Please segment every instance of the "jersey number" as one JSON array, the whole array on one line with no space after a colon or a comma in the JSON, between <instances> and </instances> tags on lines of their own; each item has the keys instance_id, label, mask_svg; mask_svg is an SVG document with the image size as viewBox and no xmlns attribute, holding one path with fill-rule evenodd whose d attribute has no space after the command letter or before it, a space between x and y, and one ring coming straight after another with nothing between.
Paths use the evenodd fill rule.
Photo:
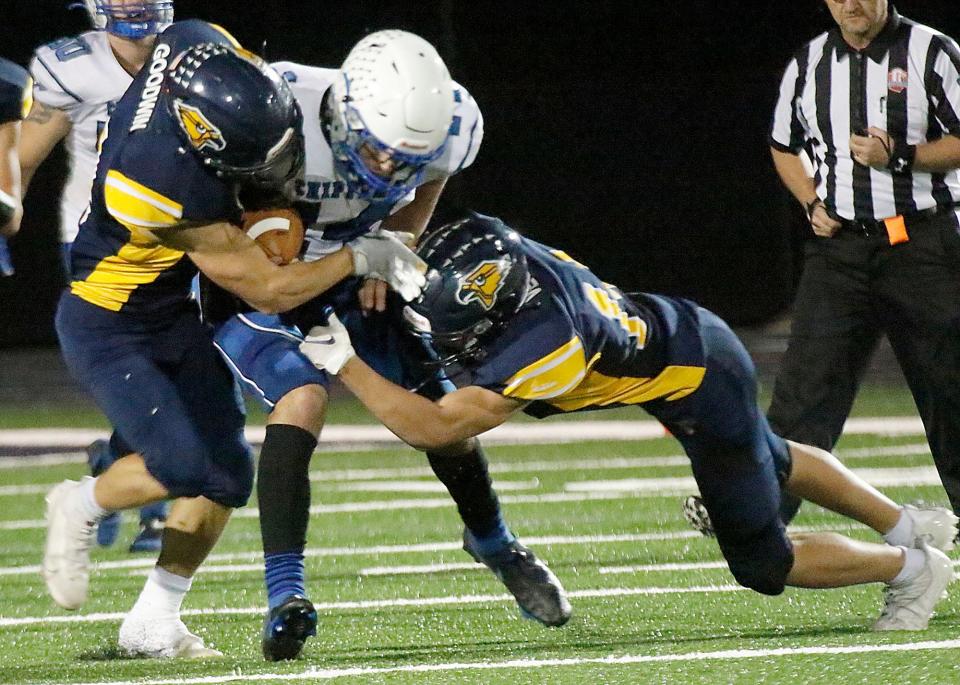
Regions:
<instances>
[{"instance_id":1,"label":"jersey number","mask_svg":"<svg viewBox=\"0 0 960 685\"><path fill-rule=\"evenodd\" d=\"M65 62L85 54L91 54L91 49L84 39L78 36L59 39L49 44L48 47L53 50L59 62Z\"/></svg>"}]
</instances>

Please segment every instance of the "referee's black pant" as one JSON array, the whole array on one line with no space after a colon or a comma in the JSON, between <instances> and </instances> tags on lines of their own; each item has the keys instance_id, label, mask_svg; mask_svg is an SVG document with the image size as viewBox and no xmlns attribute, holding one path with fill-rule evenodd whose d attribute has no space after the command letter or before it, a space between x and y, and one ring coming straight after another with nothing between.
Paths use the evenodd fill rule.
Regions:
<instances>
[{"instance_id":1,"label":"referee's black pant","mask_svg":"<svg viewBox=\"0 0 960 685\"><path fill-rule=\"evenodd\" d=\"M831 450L838 439L867 366L882 334L886 333L909 386L924 426L933 458L954 511L960 514L960 235L956 213L947 211L909 223L907 242L891 246L885 235L866 235L851 229L842 229L832 238L815 238L806 245L805 266L797 294L790 341L777 378L768 417L774 431L785 438Z\"/></svg>"}]
</instances>

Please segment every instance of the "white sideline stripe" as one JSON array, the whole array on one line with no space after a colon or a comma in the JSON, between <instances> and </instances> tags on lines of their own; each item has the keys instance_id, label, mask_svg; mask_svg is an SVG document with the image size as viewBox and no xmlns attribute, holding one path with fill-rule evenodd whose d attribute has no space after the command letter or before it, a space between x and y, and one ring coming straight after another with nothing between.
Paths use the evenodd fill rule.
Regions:
<instances>
[{"instance_id":1,"label":"white sideline stripe","mask_svg":"<svg viewBox=\"0 0 960 685\"><path fill-rule=\"evenodd\" d=\"M684 571L714 569L727 568L726 561L720 561L698 562L686 562L624 566L599 567L598 571L601 575L612 574L625 574L641 572Z\"/></svg>"},{"instance_id":2,"label":"white sideline stripe","mask_svg":"<svg viewBox=\"0 0 960 685\"><path fill-rule=\"evenodd\" d=\"M496 474L523 473L531 472L540 473L574 470L594 471L599 470L637 469L688 465L689 459L684 455L664 456L536 461L490 463L489 472ZM329 470L314 470L310 472L310 480L317 483L426 477L435 478L432 470L426 466L413 467ZM895 456L930 455L928 443L910 443L912 444L839 450L835 453L844 460L875 458ZM16 496L44 494L57 483L35 485L0 486L0 496ZM57 464L81 461L82 452L43 456L57 457ZM0 458L0 468L11 468L7 461ZM64 461L62 457L69 457L69 461ZM27 461L19 458L14 461Z\"/></svg>"},{"instance_id":3,"label":"white sideline stripe","mask_svg":"<svg viewBox=\"0 0 960 685\"><path fill-rule=\"evenodd\" d=\"M577 481L564 484L564 489L568 492L653 492L663 490L695 489L697 485L693 477L674 477L670 478L628 479L597 481ZM941 485L941 480L935 467L874 468L851 469L855 474L875 487L914 486Z\"/></svg>"},{"instance_id":4,"label":"white sideline stripe","mask_svg":"<svg viewBox=\"0 0 960 685\"><path fill-rule=\"evenodd\" d=\"M665 532L572 536L524 536L524 542L529 545L571 545L663 541L703 537L699 532L692 530L682 530ZM308 548L303 552L306 558L354 556L369 556L411 553L426 553L461 550L463 541L459 541L353 547ZM103 570L141 568L151 568L157 563L153 556L92 563L94 571ZM214 553L207 556L206 563L213 563L239 561L244 562L262 562L262 551L229 553ZM36 574L40 572L40 565L0 567L0 576ZM812 529L797 527L798 531Z\"/></svg>"},{"instance_id":5,"label":"white sideline stripe","mask_svg":"<svg viewBox=\"0 0 960 685\"><path fill-rule=\"evenodd\" d=\"M551 421L536 423L507 423L483 434L483 441L489 444L554 443L605 440L615 441L652 439L665 437L665 430L658 422L650 420L626 421L589 421ZM0 429L0 446L11 447L61 446L71 448L109 436L102 429L74 429L48 428L44 429ZM888 436L925 434L919 417L850 418L844 426L844 434L876 434ZM324 427L322 437L324 441L348 443L366 443L376 442L400 444L399 439L383 426L366 424L354 425L331 425ZM259 444L263 442L265 426L249 426L244 430L248 441Z\"/></svg>"},{"instance_id":6,"label":"white sideline stripe","mask_svg":"<svg viewBox=\"0 0 960 685\"><path fill-rule=\"evenodd\" d=\"M396 607L419 607L506 602L515 602L513 595L504 593L493 595L470 595L376 600L325 602L314 602L315 608L319 611L377 609ZM741 592L748 589L737 585L728 584L682 587L658 587L602 588L567 592L568 598L575 599L655 595ZM35 617L0 618L0 627L31 625L41 623L90 623L122 620L126 614L122 612L111 612L75 615L59 615ZM181 611L181 616L234 615L262 614L265 606L191 609Z\"/></svg>"},{"instance_id":7,"label":"white sideline stripe","mask_svg":"<svg viewBox=\"0 0 960 685\"><path fill-rule=\"evenodd\" d=\"M960 648L960 640L943 640L888 644L784 648L748 650L726 650L710 652L690 652L674 654L658 654L612 655L604 657L581 657L557 659L520 659L496 662L457 662L433 664L413 664L389 667L358 667L335 669L311 669L294 673L232 673L218 676L128 681L99 681L95 683L82 683L76 685L209 685L242 681L292 681L321 680L398 673L431 673L465 671L488 671L510 669L536 669L570 667L593 664L614 665L748 659L780 657L928 651Z\"/></svg>"}]
</instances>

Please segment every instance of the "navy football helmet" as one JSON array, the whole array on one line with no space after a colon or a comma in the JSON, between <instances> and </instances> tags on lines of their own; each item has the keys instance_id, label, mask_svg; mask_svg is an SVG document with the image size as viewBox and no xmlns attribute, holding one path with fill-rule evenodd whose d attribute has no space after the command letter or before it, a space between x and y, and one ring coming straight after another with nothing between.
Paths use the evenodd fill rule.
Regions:
<instances>
[{"instance_id":1,"label":"navy football helmet","mask_svg":"<svg viewBox=\"0 0 960 685\"><path fill-rule=\"evenodd\" d=\"M195 154L219 176L263 188L280 188L301 174L304 162L304 144L300 109L286 81L264 61L249 51L218 44L208 43L191 46L171 62L162 90L168 114L172 117L185 148Z\"/></svg>"},{"instance_id":2,"label":"navy football helmet","mask_svg":"<svg viewBox=\"0 0 960 685\"><path fill-rule=\"evenodd\" d=\"M430 343L439 356L439 363L444 366L455 363L467 364L481 360L485 354L484 343L496 335L527 301L530 283L527 263L519 234L495 218L472 213L467 218L441 227L425 238L416 252L427 264L426 284L419 298L405 307L404 317L412 332Z\"/></svg>"},{"instance_id":3,"label":"navy football helmet","mask_svg":"<svg viewBox=\"0 0 960 685\"><path fill-rule=\"evenodd\" d=\"M83 0L83 3L75 3L71 8L81 4L87 11L95 28L124 38L136 40L160 33L174 21L174 0Z\"/></svg>"}]
</instances>

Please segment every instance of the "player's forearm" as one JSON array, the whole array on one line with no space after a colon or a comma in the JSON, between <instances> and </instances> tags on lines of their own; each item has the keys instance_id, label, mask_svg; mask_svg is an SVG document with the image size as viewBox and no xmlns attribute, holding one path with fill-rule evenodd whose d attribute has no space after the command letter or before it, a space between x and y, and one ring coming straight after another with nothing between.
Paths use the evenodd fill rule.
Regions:
<instances>
[{"instance_id":1,"label":"player's forearm","mask_svg":"<svg viewBox=\"0 0 960 685\"><path fill-rule=\"evenodd\" d=\"M932 142L917 145L915 157L912 168L915 171L935 173L941 173L960 168L960 137L948 135L940 139Z\"/></svg>"},{"instance_id":2,"label":"player's forearm","mask_svg":"<svg viewBox=\"0 0 960 685\"><path fill-rule=\"evenodd\" d=\"M426 228L433 214L447 179L441 178L424 184L416 189L416 193L414 201L399 210L394 214L383 220L382 227L390 230L411 232L417 239Z\"/></svg>"},{"instance_id":3,"label":"player's forearm","mask_svg":"<svg viewBox=\"0 0 960 685\"><path fill-rule=\"evenodd\" d=\"M806 206L817 198L814 182L808 173L803 163L798 155L781 151L775 148L771 148L771 153L776 170L784 185L788 190L802 205Z\"/></svg>"},{"instance_id":4,"label":"player's forearm","mask_svg":"<svg viewBox=\"0 0 960 685\"><path fill-rule=\"evenodd\" d=\"M344 248L319 260L308 262L297 262L271 269L260 285L251 288L250 296L240 295L252 305L264 313L278 313L290 310L318 296L355 272L352 254L348 248Z\"/></svg>"},{"instance_id":5,"label":"player's forearm","mask_svg":"<svg viewBox=\"0 0 960 685\"><path fill-rule=\"evenodd\" d=\"M357 357L353 357L345 365L338 376L345 386L392 432L409 445L420 450L436 449L474 436L470 428L446 415L438 404L403 388L382 377Z\"/></svg>"},{"instance_id":6,"label":"player's forearm","mask_svg":"<svg viewBox=\"0 0 960 685\"><path fill-rule=\"evenodd\" d=\"M25 196L33 176L40 165L44 162L58 142L70 132L72 124L67 114L61 110L45 106L41 103L35 103L30 114L22 124L22 128L18 151L21 176L21 197Z\"/></svg>"}]
</instances>

